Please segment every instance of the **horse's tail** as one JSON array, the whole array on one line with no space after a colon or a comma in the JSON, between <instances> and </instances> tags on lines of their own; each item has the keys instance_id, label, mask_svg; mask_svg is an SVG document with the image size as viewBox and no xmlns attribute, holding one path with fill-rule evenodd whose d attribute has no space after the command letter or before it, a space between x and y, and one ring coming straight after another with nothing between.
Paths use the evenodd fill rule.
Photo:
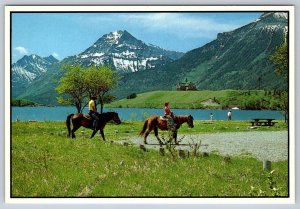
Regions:
<instances>
[{"instance_id":1,"label":"horse's tail","mask_svg":"<svg viewBox=\"0 0 300 209\"><path fill-rule=\"evenodd\" d=\"M143 136L146 130L147 130L148 125L148 121L147 119L144 123L143 129L142 130L139 135L142 136Z\"/></svg>"},{"instance_id":2,"label":"horse's tail","mask_svg":"<svg viewBox=\"0 0 300 209\"><path fill-rule=\"evenodd\" d=\"M71 117L75 116L73 115L75 114L69 114L67 117L66 121L66 125L68 130L68 137L70 137L71 127Z\"/></svg>"}]
</instances>

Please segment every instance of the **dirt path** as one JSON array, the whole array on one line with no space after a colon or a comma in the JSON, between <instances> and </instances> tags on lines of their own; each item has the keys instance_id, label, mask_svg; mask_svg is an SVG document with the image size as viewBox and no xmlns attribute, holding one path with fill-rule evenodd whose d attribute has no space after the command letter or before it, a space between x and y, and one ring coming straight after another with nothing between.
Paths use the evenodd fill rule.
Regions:
<instances>
[{"instance_id":1,"label":"dirt path","mask_svg":"<svg viewBox=\"0 0 300 209\"><path fill-rule=\"evenodd\" d=\"M181 143L187 144L190 143L200 143L208 146L201 146L201 151L206 152L217 152L222 155L226 156L227 155L231 156L236 155L251 155L260 160L281 161L288 159L288 131L256 131L254 132L239 132L217 133L207 134L185 135L178 135L178 139L182 139ZM137 144L135 145L143 144L143 138L134 137L127 141L128 143ZM148 143L158 144L156 138L151 134L148 138ZM160 146L154 146L146 145L146 148L157 148ZM190 149L190 146L182 146L181 149Z\"/></svg>"}]
</instances>

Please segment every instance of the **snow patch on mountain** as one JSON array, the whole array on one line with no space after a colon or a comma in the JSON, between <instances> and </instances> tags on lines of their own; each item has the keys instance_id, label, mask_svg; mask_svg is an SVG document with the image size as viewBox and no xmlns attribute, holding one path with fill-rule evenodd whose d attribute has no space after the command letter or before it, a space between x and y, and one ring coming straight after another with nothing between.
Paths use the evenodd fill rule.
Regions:
<instances>
[{"instance_id":1,"label":"snow patch on mountain","mask_svg":"<svg viewBox=\"0 0 300 209\"><path fill-rule=\"evenodd\" d=\"M101 56L105 55L105 53L92 53L88 54L84 54L79 57L82 59L83 59L91 57L103 57Z\"/></svg>"},{"instance_id":2,"label":"snow patch on mountain","mask_svg":"<svg viewBox=\"0 0 300 209\"><path fill-rule=\"evenodd\" d=\"M278 19L283 19L287 20L288 18L288 13L286 12L267 12L263 14L260 18L261 19L263 19L271 17Z\"/></svg>"},{"instance_id":3,"label":"snow patch on mountain","mask_svg":"<svg viewBox=\"0 0 300 209\"><path fill-rule=\"evenodd\" d=\"M118 42L119 39L122 35L122 33L115 31L117 32L113 32L107 35L106 39L108 40L106 41L112 44L118 44L119 40Z\"/></svg>"},{"instance_id":4,"label":"snow patch on mountain","mask_svg":"<svg viewBox=\"0 0 300 209\"><path fill-rule=\"evenodd\" d=\"M13 81L24 80L28 82L29 82L36 78L37 76L37 74L33 73L28 71L22 67L18 66L17 66L13 68L13 74L14 74L18 75L19 79L15 76L13 77Z\"/></svg>"}]
</instances>

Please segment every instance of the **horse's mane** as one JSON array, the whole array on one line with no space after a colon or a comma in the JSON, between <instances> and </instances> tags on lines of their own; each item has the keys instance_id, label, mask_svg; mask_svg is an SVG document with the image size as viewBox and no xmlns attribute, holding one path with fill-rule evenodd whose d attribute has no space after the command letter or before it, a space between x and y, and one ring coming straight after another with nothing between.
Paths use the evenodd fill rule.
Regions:
<instances>
[{"instance_id":1,"label":"horse's mane","mask_svg":"<svg viewBox=\"0 0 300 209\"><path fill-rule=\"evenodd\" d=\"M176 118L180 120L185 120L189 117L191 116L189 115L175 115L175 119Z\"/></svg>"},{"instance_id":2,"label":"horse's mane","mask_svg":"<svg viewBox=\"0 0 300 209\"><path fill-rule=\"evenodd\" d=\"M103 117L106 118L112 115L115 115L117 113L115 112L102 112L104 113L99 113L99 117Z\"/></svg>"}]
</instances>

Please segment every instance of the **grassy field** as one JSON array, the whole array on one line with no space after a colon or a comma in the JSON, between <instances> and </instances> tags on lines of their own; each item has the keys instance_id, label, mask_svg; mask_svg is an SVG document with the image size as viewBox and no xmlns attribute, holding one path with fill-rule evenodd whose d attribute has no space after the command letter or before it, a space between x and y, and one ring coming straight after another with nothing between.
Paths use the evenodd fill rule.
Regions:
<instances>
[{"instance_id":1,"label":"grassy field","mask_svg":"<svg viewBox=\"0 0 300 209\"><path fill-rule=\"evenodd\" d=\"M176 196L181 197L213 197L284 196L288 196L288 161L275 162L271 165L274 172L269 173L262 170L262 163L250 157L241 156L226 158L213 153L206 157L195 157L183 158L173 157L169 152L164 156L160 155L158 151L152 150L145 152L135 146L124 146L108 142L104 142L97 137L91 140L89 138L91 131L83 128L79 129L75 140L66 138L66 130L64 122L13 122L12 127L12 197L154 197ZM230 122L220 121L209 123L202 121L196 121L195 129L190 129L185 125L180 129L180 133L198 133L234 131L249 131L249 124L245 122L234 121ZM105 129L105 133L108 140L122 140L138 134L142 126L142 122L135 121L133 122L124 122L120 125L108 124ZM273 127L260 129L251 131L267 130L271 131L282 130L287 130L287 126L281 122Z\"/></svg>"},{"instance_id":2,"label":"grassy field","mask_svg":"<svg viewBox=\"0 0 300 209\"><path fill-rule=\"evenodd\" d=\"M138 94L136 98L130 99L125 99L119 100L107 105L107 107L124 107L128 108L135 107L141 108L145 107L150 108L161 108L165 101L170 101L172 108L201 108L204 106L200 103L211 98L218 97L225 97L228 91L227 89L222 91L156 91Z\"/></svg>"},{"instance_id":3,"label":"grassy field","mask_svg":"<svg viewBox=\"0 0 300 209\"><path fill-rule=\"evenodd\" d=\"M269 94L272 92L267 92L260 90L220 90L218 91L205 90L201 91L156 91L137 94L137 97L130 99L123 99L113 102L104 106L108 107L131 108L161 108L165 102L169 100L171 108L196 109L210 109L208 108L217 109L226 109L229 107L237 106L241 109L274 109L274 110L278 109L280 101L280 96Z\"/></svg>"}]
</instances>

